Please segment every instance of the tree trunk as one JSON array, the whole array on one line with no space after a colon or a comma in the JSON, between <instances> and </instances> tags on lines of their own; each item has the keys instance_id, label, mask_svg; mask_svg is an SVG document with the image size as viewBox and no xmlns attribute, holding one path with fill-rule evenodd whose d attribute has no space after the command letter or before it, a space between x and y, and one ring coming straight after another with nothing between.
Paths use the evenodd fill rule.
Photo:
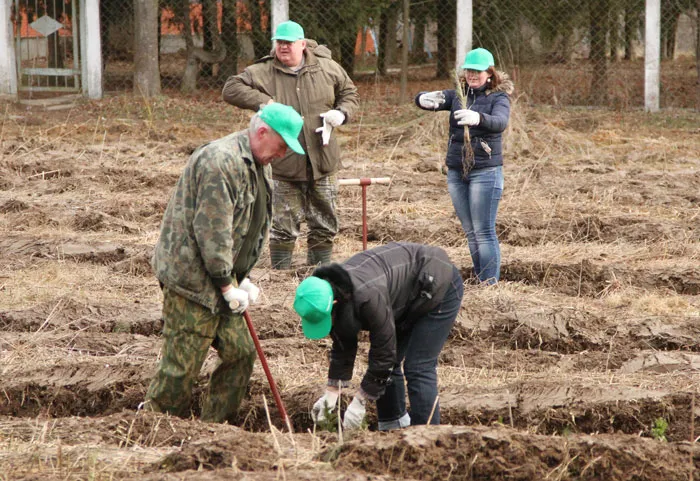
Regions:
<instances>
[{"instance_id":1,"label":"tree trunk","mask_svg":"<svg viewBox=\"0 0 700 481\"><path fill-rule=\"evenodd\" d=\"M662 2L661 25L662 25L661 32L661 56L662 60L670 60L674 59L675 51L677 27L681 10L675 3L666 7L666 2Z\"/></svg>"},{"instance_id":2,"label":"tree trunk","mask_svg":"<svg viewBox=\"0 0 700 481\"><path fill-rule=\"evenodd\" d=\"M237 13L235 0L224 0L222 6L222 25L221 42L225 48L227 53L225 58L220 65L219 78L225 79L238 73L238 61L239 47L237 31Z\"/></svg>"},{"instance_id":3,"label":"tree trunk","mask_svg":"<svg viewBox=\"0 0 700 481\"><path fill-rule=\"evenodd\" d=\"M379 30L378 36L379 36L378 42L377 65L377 70L378 74L383 76L386 75L386 49L388 33L387 34L388 26L388 14L386 10L383 10L380 15Z\"/></svg>"},{"instance_id":4,"label":"tree trunk","mask_svg":"<svg viewBox=\"0 0 700 481\"><path fill-rule=\"evenodd\" d=\"M201 63L221 63L226 58L227 52L225 44L219 38L215 39L216 50L212 52L208 52L201 48L195 46L191 35L188 31L183 37L185 39L187 55L186 65L183 74L181 85L181 91L184 93L189 93L197 90L197 81Z\"/></svg>"},{"instance_id":5,"label":"tree trunk","mask_svg":"<svg viewBox=\"0 0 700 481\"><path fill-rule=\"evenodd\" d=\"M409 0L403 0L403 7L402 11L403 23L402 41L401 64L400 91L400 103L402 104L407 102L407 96L408 98L407 89L408 59L409 33L410 23Z\"/></svg>"},{"instance_id":6,"label":"tree trunk","mask_svg":"<svg viewBox=\"0 0 700 481\"><path fill-rule=\"evenodd\" d=\"M354 29L345 31L341 34L340 43L340 65L344 68L348 75L352 77L354 73L355 59L355 47L357 36L357 31Z\"/></svg>"},{"instance_id":7,"label":"tree trunk","mask_svg":"<svg viewBox=\"0 0 700 481\"><path fill-rule=\"evenodd\" d=\"M606 89L607 81L606 32L607 19L609 11L609 4L608 0L590 0L589 5L589 15L590 27L589 31L590 39L590 52L589 57L592 71L591 86L589 95L589 99L592 104L602 104L606 102L607 98L607 93Z\"/></svg>"},{"instance_id":8,"label":"tree trunk","mask_svg":"<svg viewBox=\"0 0 700 481\"><path fill-rule=\"evenodd\" d=\"M624 13L624 60L631 60L633 55L633 44L638 25L636 12L630 2L626 3Z\"/></svg>"},{"instance_id":9,"label":"tree trunk","mask_svg":"<svg viewBox=\"0 0 700 481\"><path fill-rule=\"evenodd\" d=\"M201 0L202 6L203 23L202 32L203 49L210 52L215 49L214 40L215 36L218 36L217 13L217 0ZM207 77L211 77L213 73L214 65L206 63L203 63L200 67L200 76Z\"/></svg>"},{"instance_id":10,"label":"tree trunk","mask_svg":"<svg viewBox=\"0 0 700 481\"><path fill-rule=\"evenodd\" d=\"M387 16L387 24L386 51L386 57L385 61L387 65L391 65L395 63L397 58L397 45L396 36L398 20L398 2L392 2L388 9Z\"/></svg>"},{"instance_id":11,"label":"tree trunk","mask_svg":"<svg viewBox=\"0 0 700 481\"><path fill-rule=\"evenodd\" d=\"M696 0L696 70L697 74L696 89L696 110L700 112L700 0Z\"/></svg>"},{"instance_id":12,"label":"tree trunk","mask_svg":"<svg viewBox=\"0 0 700 481\"><path fill-rule=\"evenodd\" d=\"M250 0L250 10L252 30L252 40L255 57L259 59L269 54L271 47L271 26L270 9L268 7L265 13L267 17L264 29L263 26L262 13L260 3L258 0ZM266 0L265 7L269 6L270 2Z\"/></svg>"},{"instance_id":13,"label":"tree trunk","mask_svg":"<svg viewBox=\"0 0 700 481\"><path fill-rule=\"evenodd\" d=\"M619 6L616 2L611 8L608 19L609 43L609 56L611 64L619 61L619 54L618 54L620 43L620 11Z\"/></svg>"},{"instance_id":14,"label":"tree trunk","mask_svg":"<svg viewBox=\"0 0 700 481\"><path fill-rule=\"evenodd\" d=\"M437 0L438 13L442 13L442 20L439 25L437 31L437 58L436 79L447 79L452 77L453 63L452 47L454 38L454 33L456 26L456 9L452 1L448 0Z\"/></svg>"},{"instance_id":15,"label":"tree trunk","mask_svg":"<svg viewBox=\"0 0 700 481\"><path fill-rule=\"evenodd\" d=\"M99 3L100 30L101 44L101 55L103 68L109 62L111 51L111 46L109 40L109 33L110 25L112 22L112 12L115 10L112 9L113 0L100 0Z\"/></svg>"},{"instance_id":16,"label":"tree trunk","mask_svg":"<svg viewBox=\"0 0 700 481\"><path fill-rule=\"evenodd\" d=\"M134 0L134 7L134 92L145 97L151 97L161 94L161 88L158 56L158 21L159 13L158 0Z\"/></svg>"},{"instance_id":17,"label":"tree trunk","mask_svg":"<svg viewBox=\"0 0 700 481\"><path fill-rule=\"evenodd\" d=\"M413 6L411 16L414 22L414 34L411 52L411 63L424 63L426 59L426 55L424 50L425 38L425 34L427 23L427 17L428 13L425 2Z\"/></svg>"}]
</instances>

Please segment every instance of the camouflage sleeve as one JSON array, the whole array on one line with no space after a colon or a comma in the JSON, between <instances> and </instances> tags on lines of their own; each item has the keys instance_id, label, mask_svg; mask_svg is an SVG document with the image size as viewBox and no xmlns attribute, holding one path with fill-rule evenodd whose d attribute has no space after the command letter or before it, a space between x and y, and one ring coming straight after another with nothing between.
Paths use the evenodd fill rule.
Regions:
<instances>
[{"instance_id":1,"label":"camouflage sleeve","mask_svg":"<svg viewBox=\"0 0 700 481\"><path fill-rule=\"evenodd\" d=\"M224 101L237 107L254 111L258 111L261 104L265 104L273 98L260 83L256 82L253 68L250 67L245 69L242 73L229 77L226 82L223 89L222 94Z\"/></svg>"},{"instance_id":2,"label":"camouflage sleeve","mask_svg":"<svg viewBox=\"0 0 700 481\"><path fill-rule=\"evenodd\" d=\"M228 176L223 172L218 157L209 149L205 149L200 154L199 170L197 174L196 205L193 222L193 230L205 269L215 285L221 287L233 283L232 272L234 260L233 245L242 245L233 238L233 221L236 195L233 190L237 187L227 183Z\"/></svg>"},{"instance_id":3,"label":"camouflage sleeve","mask_svg":"<svg viewBox=\"0 0 700 481\"><path fill-rule=\"evenodd\" d=\"M358 108L359 104L359 95L356 87L344 69L339 65L337 65L338 73L335 85L335 108L343 112L346 116L345 123L348 123Z\"/></svg>"}]
</instances>

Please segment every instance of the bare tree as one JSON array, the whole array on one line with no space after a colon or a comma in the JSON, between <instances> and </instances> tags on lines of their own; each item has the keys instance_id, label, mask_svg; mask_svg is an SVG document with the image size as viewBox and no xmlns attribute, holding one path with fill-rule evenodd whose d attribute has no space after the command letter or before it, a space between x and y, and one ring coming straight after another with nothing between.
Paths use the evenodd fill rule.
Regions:
<instances>
[{"instance_id":1,"label":"bare tree","mask_svg":"<svg viewBox=\"0 0 700 481\"><path fill-rule=\"evenodd\" d=\"M429 10L427 2L419 1L411 5L411 19L415 26L412 46L410 58L413 63L424 63L426 60L426 55L424 49Z\"/></svg>"},{"instance_id":2,"label":"bare tree","mask_svg":"<svg viewBox=\"0 0 700 481\"><path fill-rule=\"evenodd\" d=\"M403 0L402 18L403 22L401 66L400 89L400 102L404 104L407 100L407 86L408 64L409 36L409 31L410 25L409 21L410 17L410 5L409 7L410 0Z\"/></svg>"},{"instance_id":3,"label":"bare tree","mask_svg":"<svg viewBox=\"0 0 700 481\"><path fill-rule=\"evenodd\" d=\"M238 37L238 18L236 1L232 0L224 0L222 4L221 29L221 42L226 53L225 58L221 60L218 76L224 80L230 76L238 73L238 60L240 48ZM251 4L258 2L252 2Z\"/></svg>"},{"instance_id":4,"label":"bare tree","mask_svg":"<svg viewBox=\"0 0 700 481\"><path fill-rule=\"evenodd\" d=\"M624 10L624 60L633 60L633 44L638 34L641 23L641 16L644 9L644 5L643 1L637 0L626 0Z\"/></svg>"},{"instance_id":5,"label":"bare tree","mask_svg":"<svg viewBox=\"0 0 700 481\"><path fill-rule=\"evenodd\" d=\"M188 14L189 10L189 2L181 0L177 0L176 4L179 8L176 12L176 18L181 19L182 24L186 26L183 30L182 34L186 45L187 58L181 84L181 91L185 93L191 92L197 89L197 82L200 70L201 63L208 63L212 64L222 62L227 57L227 50L216 27L216 9L211 9L207 11L203 10L204 22L214 22L209 27L212 38L213 51L208 51L201 47L196 46L190 30L190 23ZM235 37L235 29L233 34Z\"/></svg>"},{"instance_id":6,"label":"bare tree","mask_svg":"<svg viewBox=\"0 0 700 481\"><path fill-rule=\"evenodd\" d=\"M454 58L452 45L455 39L456 21L456 4L454 0L436 0L436 6L439 12L444 12L439 26L437 30L437 53L436 78L441 79L449 79L454 66Z\"/></svg>"},{"instance_id":7,"label":"bare tree","mask_svg":"<svg viewBox=\"0 0 700 481\"><path fill-rule=\"evenodd\" d=\"M609 17L610 7L609 0L589 0L589 19L590 51L589 58L592 70L591 85L591 89L589 97L590 101L595 104L600 104L605 102L607 98L607 59L606 38L609 27Z\"/></svg>"},{"instance_id":8,"label":"bare tree","mask_svg":"<svg viewBox=\"0 0 700 481\"><path fill-rule=\"evenodd\" d=\"M700 0L696 0L696 65L697 77L698 79L696 85L696 110L700 112Z\"/></svg>"},{"instance_id":9,"label":"bare tree","mask_svg":"<svg viewBox=\"0 0 700 481\"><path fill-rule=\"evenodd\" d=\"M158 27L159 9L158 0L134 0L134 69L134 89L135 93L148 97L156 96L161 94L161 89L159 65L159 36Z\"/></svg>"}]
</instances>

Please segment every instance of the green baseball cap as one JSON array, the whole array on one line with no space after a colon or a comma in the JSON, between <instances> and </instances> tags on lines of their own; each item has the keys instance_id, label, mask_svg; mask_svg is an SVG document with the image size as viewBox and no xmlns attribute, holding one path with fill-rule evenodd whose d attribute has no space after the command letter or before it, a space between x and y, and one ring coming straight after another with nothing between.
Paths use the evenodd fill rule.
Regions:
<instances>
[{"instance_id":1,"label":"green baseball cap","mask_svg":"<svg viewBox=\"0 0 700 481\"><path fill-rule=\"evenodd\" d=\"M293 21L286 21L281 23L280 23L276 29L275 34L272 38L272 40L279 40L291 42L304 39L305 37L304 31L300 24Z\"/></svg>"},{"instance_id":2,"label":"green baseball cap","mask_svg":"<svg viewBox=\"0 0 700 481\"><path fill-rule=\"evenodd\" d=\"M285 142L295 153L303 155L305 153L301 145L298 140L299 135L303 125L303 120L293 107L279 103L271 103L264 106L259 113L260 119L262 120L281 136Z\"/></svg>"},{"instance_id":3,"label":"green baseball cap","mask_svg":"<svg viewBox=\"0 0 700 481\"><path fill-rule=\"evenodd\" d=\"M494 58L491 52L483 48L478 48L468 52L466 55L464 64L462 66L463 69L468 69L472 70L485 71L491 66L495 66Z\"/></svg>"},{"instance_id":4,"label":"green baseball cap","mask_svg":"<svg viewBox=\"0 0 700 481\"><path fill-rule=\"evenodd\" d=\"M329 282L323 279L314 276L310 276L301 282L297 289L293 306L294 310L301 316L302 329L305 336L310 339L321 339L329 334L332 326L331 313L334 299L332 288Z\"/></svg>"}]
</instances>

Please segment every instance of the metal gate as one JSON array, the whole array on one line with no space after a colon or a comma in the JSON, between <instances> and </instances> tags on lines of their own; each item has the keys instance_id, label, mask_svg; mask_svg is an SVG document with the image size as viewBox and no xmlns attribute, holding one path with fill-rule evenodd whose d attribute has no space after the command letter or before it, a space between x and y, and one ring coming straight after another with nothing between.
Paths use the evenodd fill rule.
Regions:
<instances>
[{"instance_id":1,"label":"metal gate","mask_svg":"<svg viewBox=\"0 0 700 481\"><path fill-rule=\"evenodd\" d=\"M14 24L16 57L18 76L18 90L28 92L77 92L81 90L80 74L81 75L78 20L78 11L76 0L14 0Z\"/></svg>"}]
</instances>

